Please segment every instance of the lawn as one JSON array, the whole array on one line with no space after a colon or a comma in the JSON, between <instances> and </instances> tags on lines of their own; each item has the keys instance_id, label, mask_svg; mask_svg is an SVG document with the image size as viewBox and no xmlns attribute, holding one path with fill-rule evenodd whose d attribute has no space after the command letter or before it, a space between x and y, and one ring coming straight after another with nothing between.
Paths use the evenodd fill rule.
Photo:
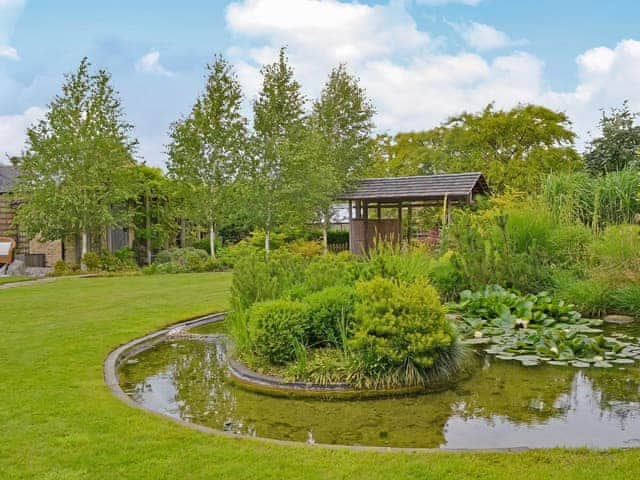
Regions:
<instances>
[{"instance_id":1,"label":"lawn","mask_svg":"<svg viewBox=\"0 0 640 480\"><path fill-rule=\"evenodd\" d=\"M528 478L532 479L581 478L633 478L640 475L640 451L634 450L605 452L552 450L515 453L446 453L428 454L382 453L324 449L317 447L286 447L256 440L230 439L193 431L148 413L127 406L114 397L103 382L102 364L109 351L120 344L170 323L227 308L230 274L190 274L179 275L96 278L64 278L52 283L0 291L0 384L2 395L0 403L0 478L73 479L157 479L168 478L191 479L291 478L442 479Z\"/></svg>"},{"instance_id":2,"label":"lawn","mask_svg":"<svg viewBox=\"0 0 640 480\"><path fill-rule=\"evenodd\" d=\"M10 276L6 277L2 276L4 277L0 277L0 285L25 281L31 280L35 280L34 279L33 277L19 276Z\"/></svg>"}]
</instances>

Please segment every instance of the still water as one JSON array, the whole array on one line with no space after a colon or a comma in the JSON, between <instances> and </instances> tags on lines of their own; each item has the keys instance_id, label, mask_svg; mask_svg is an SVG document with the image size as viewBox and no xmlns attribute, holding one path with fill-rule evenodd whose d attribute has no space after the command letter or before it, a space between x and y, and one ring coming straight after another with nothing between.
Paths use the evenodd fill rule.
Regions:
<instances>
[{"instance_id":1,"label":"still water","mask_svg":"<svg viewBox=\"0 0 640 480\"><path fill-rule=\"evenodd\" d=\"M179 340L163 342L129 360L120 369L120 379L123 389L137 402L153 410L191 422L247 435L304 442L311 438L318 443L404 447L480 448L523 447L592 447L599 448L640 446L640 369L636 364L626 368L583 369L549 366L525 367L518 364L492 359L477 353L478 368L470 378L443 392L409 397L363 400L322 400L278 398L252 393L235 386L228 381L221 352L212 340Z\"/></svg>"}]
</instances>

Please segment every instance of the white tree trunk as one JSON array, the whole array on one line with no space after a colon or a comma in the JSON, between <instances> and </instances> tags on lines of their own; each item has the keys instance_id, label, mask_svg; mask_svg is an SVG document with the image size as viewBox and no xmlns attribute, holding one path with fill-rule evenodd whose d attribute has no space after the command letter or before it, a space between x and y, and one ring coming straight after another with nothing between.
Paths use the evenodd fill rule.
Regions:
<instances>
[{"instance_id":1,"label":"white tree trunk","mask_svg":"<svg viewBox=\"0 0 640 480\"><path fill-rule=\"evenodd\" d=\"M328 227L326 219L323 223L323 245L324 255L328 254Z\"/></svg>"},{"instance_id":2,"label":"white tree trunk","mask_svg":"<svg viewBox=\"0 0 640 480\"><path fill-rule=\"evenodd\" d=\"M267 229L265 232L265 255L268 260L270 249L270 230Z\"/></svg>"},{"instance_id":3,"label":"white tree trunk","mask_svg":"<svg viewBox=\"0 0 640 480\"><path fill-rule=\"evenodd\" d=\"M86 264L84 262L84 258L87 252L88 246L88 236L86 231L82 231L81 253L81 268L82 272L87 270Z\"/></svg>"},{"instance_id":4,"label":"white tree trunk","mask_svg":"<svg viewBox=\"0 0 640 480\"><path fill-rule=\"evenodd\" d=\"M213 223L211 223L210 226L210 249L211 257L214 258L216 257L215 247L215 243L216 235L215 228Z\"/></svg>"}]
</instances>

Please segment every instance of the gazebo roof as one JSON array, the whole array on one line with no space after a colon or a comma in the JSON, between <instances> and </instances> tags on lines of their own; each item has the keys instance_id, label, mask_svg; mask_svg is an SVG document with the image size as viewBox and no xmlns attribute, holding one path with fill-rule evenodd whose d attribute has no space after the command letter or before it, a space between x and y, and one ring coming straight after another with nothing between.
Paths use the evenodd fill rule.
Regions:
<instances>
[{"instance_id":1,"label":"gazebo roof","mask_svg":"<svg viewBox=\"0 0 640 480\"><path fill-rule=\"evenodd\" d=\"M481 172L469 172L467 173L442 174L434 175L367 179L360 181L355 188L340 195L337 199L344 200L359 200L383 202L440 201L446 197L452 201L459 200L466 200L474 194L488 193L489 188Z\"/></svg>"}]
</instances>

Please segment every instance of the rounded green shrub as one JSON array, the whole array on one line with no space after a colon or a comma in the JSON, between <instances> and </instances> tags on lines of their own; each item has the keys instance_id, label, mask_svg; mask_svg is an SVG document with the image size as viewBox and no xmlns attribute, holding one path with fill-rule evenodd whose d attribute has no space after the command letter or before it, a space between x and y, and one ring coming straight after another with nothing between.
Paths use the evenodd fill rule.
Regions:
<instances>
[{"instance_id":1,"label":"rounded green shrub","mask_svg":"<svg viewBox=\"0 0 640 480\"><path fill-rule=\"evenodd\" d=\"M309 344L329 344L342 346L352 320L355 300L355 288L348 286L330 287L310 295L303 300L307 307L308 317L306 337Z\"/></svg>"},{"instance_id":2,"label":"rounded green shrub","mask_svg":"<svg viewBox=\"0 0 640 480\"><path fill-rule=\"evenodd\" d=\"M438 360L441 353L451 348L456 340L455 330L452 324L447 320L437 292L425 278L410 283L377 277L369 281L359 282L356 286L357 299L354 311L354 320L356 324L356 331L349 343L352 351L368 375L381 376L395 368L402 367L405 371L423 372L433 366ZM401 383L413 383L405 380Z\"/></svg>"},{"instance_id":3,"label":"rounded green shrub","mask_svg":"<svg viewBox=\"0 0 640 480\"><path fill-rule=\"evenodd\" d=\"M82 262L86 267L88 271L98 271L100 268L101 258L100 260L100 255L94 252L87 252L82 258Z\"/></svg>"},{"instance_id":4,"label":"rounded green shrub","mask_svg":"<svg viewBox=\"0 0 640 480\"><path fill-rule=\"evenodd\" d=\"M308 313L306 305L300 302L279 299L254 304L249 311L248 316L249 333L253 351L258 357L276 365L282 365L292 360L295 356L294 346L304 342Z\"/></svg>"}]
</instances>

